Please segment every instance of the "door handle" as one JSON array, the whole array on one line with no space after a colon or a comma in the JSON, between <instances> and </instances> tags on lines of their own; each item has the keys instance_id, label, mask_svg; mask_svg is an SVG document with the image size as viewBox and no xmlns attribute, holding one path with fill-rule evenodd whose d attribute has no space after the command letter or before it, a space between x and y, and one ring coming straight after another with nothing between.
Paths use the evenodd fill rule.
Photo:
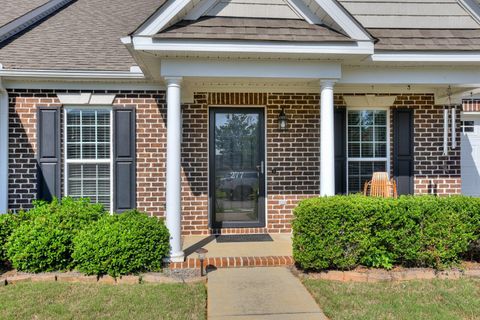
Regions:
<instances>
[{"instance_id":1,"label":"door handle","mask_svg":"<svg viewBox=\"0 0 480 320\"><path fill-rule=\"evenodd\" d=\"M260 170L261 170L261 174L263 175L265 170L264 169L264 161L261 161Z\"/></svg>"}]
</instances>

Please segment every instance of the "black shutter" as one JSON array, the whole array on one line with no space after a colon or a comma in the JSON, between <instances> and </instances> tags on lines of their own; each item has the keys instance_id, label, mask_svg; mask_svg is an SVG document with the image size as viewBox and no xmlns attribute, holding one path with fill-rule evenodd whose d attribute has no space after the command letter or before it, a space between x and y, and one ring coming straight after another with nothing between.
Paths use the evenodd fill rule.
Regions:
<instances>
[{"instance_id":1,"label":"black shutter","mask_svg":"<svg viewBox=\"0 0 480 320\"><path fill-rule=\"evenodd\" d=\"M334 114L334 135L335 143L334 147L335 151L335 194L346 194L346 162L347 158L346 151L346 108L336 108Z\"/></svg>"},{"instance_id":2,"label":"black shutter","mask_svg":"<svg viewBox=\"0 0 480 320\"><path fill-rule=\"evenodd\" d=\"M38 199L51 201L54 197L61 198L61 168L60 160L61 156L60 145L60 136L61 132L60 127L60 116L61 110L59 107L55 108L47 107L39 107L37 115L37 142L38 146L37 165L37 185Z\"/></svg>"},{"instance_id":3,"label":"black shutter","mask_svg":"<svg viewBox=\"0 0 480 320\"><path fill-rule=\"evenodd\" d=\"M114 149L114 196L113 194L114 210L120 212L130 209L136 208L136 177L135 160L136 156L135 137L135 108L114 108L114 115L113 141Z\"/></svg>"},{"instance_id":4,"label":"black shutter","mask_svg":"<svg viewBox=\"0 0 480 320\"><path fill-rule=\"evenodd\" d=\"M414 117L412 109L394 109L394 153L393 157L394 177L397 183L397 190L399 195L406 194L414 194L414 181L413 177L414 173Z\"/></svg>"}]
</instances>

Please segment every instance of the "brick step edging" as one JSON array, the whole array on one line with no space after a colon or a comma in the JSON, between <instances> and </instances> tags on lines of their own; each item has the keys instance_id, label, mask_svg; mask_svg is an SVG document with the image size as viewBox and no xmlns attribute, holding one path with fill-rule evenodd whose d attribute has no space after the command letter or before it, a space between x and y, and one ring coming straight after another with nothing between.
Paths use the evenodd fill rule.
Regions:
<instances>
[{"instance_id":1,"label":"brick step edging","mask_svg":"<svg viewBox=\"0 0 480 320\"><path fill-rule=\"evenodd\" d=\"M291 266L295 264L292 256L252 256L248 257L208 257L204 260L203 267L228 268L255 267L270 267ZM168 264L170 269L185 269L200 268L200 260L196 258L187 258L187 260L183 262L176 262Z\"/></svg>"},{"instance_id":2,"label":"brick step edging","mask_svg":"<svg viewBox=\"0 0 480 320\"><path fill-rule=\"evenodd\" d=\"M355 271L329 271L313 273L307 273L297 270L294 271L299 277L309 279L318 279L330 281L349 282L365 282L398 281L424 280L441 279L458 279L466 277L476 277L480 278L480 269L457 270L457 269L442 271L431 269L416 268L414 269L410 269L398 271L375 270L370 270L361 272Z\"/></svg>"}]
</instances>

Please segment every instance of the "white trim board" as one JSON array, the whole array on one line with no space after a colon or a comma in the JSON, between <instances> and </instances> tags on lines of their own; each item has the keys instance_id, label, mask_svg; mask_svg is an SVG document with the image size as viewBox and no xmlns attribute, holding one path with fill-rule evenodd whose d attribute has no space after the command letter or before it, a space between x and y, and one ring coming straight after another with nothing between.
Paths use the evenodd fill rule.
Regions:
<instances>
[{"instance_id":1,"label":"white trim board","mask_svg":"<svg viewBox=\"0 0 480 320\"><path fill-rule=\"evenodd\" d=\"M224 40L220 41L202 40L154 40L148 37L139 37L137 36L133 38L134 49L139 50L156 52L173 53L177 52L182 53L202 53L209 52L213 54L220 53L258 53L263 54L267 53L294 54L329 54L352 55L370 55L374 53L374 47L373 43L369 41L346 43L337 42L323 43L308 43L300 42L294 43L290 42L262 41L232 41Z\"/></svg>"},{"instance_id":2,"label":"white trim board","mask_svg":"<svg viewBox=\"0 0 480 320\"><path fill-rule=\"evenodd\" d=\"M411 67L377 66L342 66L342 77L339 81L339 83L352 85L357 84L400 84L413 85L417 84L428 85L444 85L476 87L480 87L480 66L420 66L416 65Z\"/></svg>"},{"instance_id":3,"label":"white trim board","mask_svg":"<svg viewBox=\"0 0 480 320\"><path fill-rule=\"evenodd\" d=\"M427 53L415 52L404 52L386 51L381 53L375 53L371 56L370 60L376 62L480 62L480 52L431 52Z\"/></svg>"},{"instance_id":4,"label":"white trim board","mask_svg":"<svg viewBox=\"0 0 480 320\"><path fill-rule=\"evenodd\" d=\"M162 60L161 67L161 75L164 77L174 76L191 77L220 77L229 78L236 77L259 78L285 78L308 79L317 79L321 78L332 79L337 79L341 77L341 65L337 63L319 62L304 62L260 61L238 61L190 60L177 59L179 60Z\"/></svg>"},{"instance_id":5,"label":"white trim board","mask_svg":"<svg viewBox=\"0 0 480 320\"><path fill-rule=\"evenodd\" d=\"M9 89L35 89L58 90L90 90L88 91L97 90L166 90L165 86L161 83L153 83L123 82L77 81L79 80L53 81L49 81L46 79L37 79L33 80L15 79L4 80L5 87Z\"/></svg>"},{"instance_id":6,"label":"white trim board","mask_svg":"<svg viewBox=\"0 0 480 320\"><path fill-rule=\"evenodd\" d=\"M65 70L44 70L40 69L36 70L26 69L4 69L0 68L0 77L13 77L36 78L52 78L61 79L65 78L86 79L119 80L124 80L145 79L143 72L133 72L111 71L87 71Z\"/></svg>"},{"instance_id":7,"label":"white trim board","mask_svg":"<svg viewBox=\"0 0 480 320\"><path fill-rule=\"evenodd\" d=\"M9 158L9 96L3 83L0 77L0 214L7 213L8 209L8 176L9 164L8 166Z\"/></svg>"}]
</instances>

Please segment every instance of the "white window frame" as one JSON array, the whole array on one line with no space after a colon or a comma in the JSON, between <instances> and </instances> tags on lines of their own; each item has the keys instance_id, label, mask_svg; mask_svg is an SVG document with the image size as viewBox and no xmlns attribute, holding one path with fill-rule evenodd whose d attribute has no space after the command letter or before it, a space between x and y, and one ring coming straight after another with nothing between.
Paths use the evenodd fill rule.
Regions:
<instances>
[{"instance_id":1,"label":"white window frame","mask_svg":"<svg viewBox=\"0 0 480 320\"><path fill-rule=\"evenodd\" d=\"M64 140L63 146L64 160L64 192L67 197L68 195L68 164L110 164L110 213L113 213L113 195L114 191L113 175L114 171L113 150L113 143L114 145L113 136L113 108L110 106L95 105L83 106L78 106L72 105L64 108L63 120L64 134L63 132ZM67 153L68 149L67 124L67 112L74 110L86 111L99 110L105 110L109 111L110 115L110 159L68 159L68 155Z\"/></svg>"},{"instance_id":2,"label":"white window frame","mask_svg":"<svg viewBox=\"0 0 480 320\"><path fill-rule=\"evenodd\" d=\"M390 107L347 107L346 114L346 155L347 153L346 162L346 191L348 195L350 193L348 181L349 179L349 161L360 162L375 162L386 161L386 171L390 177L391 161L391 143L390 128L391 124L390 113ZM387 137L386 146L386 157L372 157L368 158L360 157L349 157L349 146L348 123L349 111L386 111L386 127L387 131L386 133ZM362 191L363 186L360 186L360 187Z\"/></svg>"}]
</instances>

